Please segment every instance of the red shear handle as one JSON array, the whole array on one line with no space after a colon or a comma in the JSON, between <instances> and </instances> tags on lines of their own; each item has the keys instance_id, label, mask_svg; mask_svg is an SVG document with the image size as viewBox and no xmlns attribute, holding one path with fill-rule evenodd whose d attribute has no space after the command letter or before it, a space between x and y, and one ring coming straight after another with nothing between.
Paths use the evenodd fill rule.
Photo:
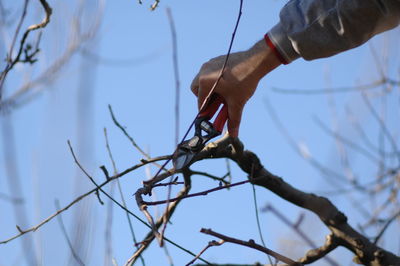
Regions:
<instances>
[{"instance_id":1,"label":"red shear handle","mask_svg":"<svg viewBox=\"0 0 400 266\"><path fill-rule=\"evenodd\" d=\"M224 101L222 97L215 93L213 94L212 94L208 102L202 111L200 112L199 117L206 117L207 119L211 119L214 115L220 106L220 105L224 103Z\"/></svg>"},{"instance_id":2,"label":"red shear handle","mask_svg":"<svg viewBox=\"0 0 400 266\"><path fill-rule=\"evenodd\" d=\"M199 117L206 117L208 120L211 119L219 108L222 103L224 105L223 106L217 116L213 124L214 128L219 132L222 133L222 132L224 125L228 118L228 110L223 98L219 95L215 93L210 97L209 103L204 110L204 111L200 112Z\"/></svg>"},{"instance_id":3,"label":"red shear handle","mask_svg":"<svg viewBox=\"0 0 400 266\"><path fill-rule=\"evenodd\" d=\"M224 125L228 118L228 111L227 106L225 103L222 108L216 118L213 124L215 129L219 132L222 133Z\"/></svg>"}]
</instances>

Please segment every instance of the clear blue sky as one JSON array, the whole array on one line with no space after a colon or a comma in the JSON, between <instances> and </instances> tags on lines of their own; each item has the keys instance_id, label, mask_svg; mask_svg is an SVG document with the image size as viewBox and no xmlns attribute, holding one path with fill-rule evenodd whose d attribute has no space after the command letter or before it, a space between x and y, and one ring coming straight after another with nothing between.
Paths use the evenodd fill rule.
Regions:
<instances>
[{"instance_id":1,"label":"clear blue sky","mask_svg":"<svg viewBox=\"0 0 400 266\"><path fill-rule=\"evenodd\" d=\"M111 148L119 170L123 170L137 163L142 157L112 123L107 106L111 104L118 119L140 146L154 156L170 154L175 147L174 112L175 87L172 60L171 34L165 8L170 6L176 26L181 90L180 136L185 132L196 113L196 100L189 89L191 81L203 62L215 56L226 53L239 7L239 1L162 1L155 12L149 11L150 2L145 0L142 6L133 1L106 1L104 15L96 38L85 44L83 48L100 57L98 65L77 53L52 81L37 87L42 93L32 101L15 110L11 117L15 134L17 164L29 220L23 228L36 224L55 211L54 200L58 198L61 206L65 206L78 195L92 188L90 182L79 172L72 159L67 144L70 139L83 165L100 183L104 178L98 166L105 165L111 173L112 167L106 152L103 129L107 128ZM307 89L333 88L366 84L379 78L370 47L366 45L331 58L309 62L300 59L287 66L282 66L262 80L255 95L249 102L244 112L240 135L245 147L255 152L267 169L283 178L292 185L308 192L320 193L336 190L319 172L293 150L271 119L265 107L266 97L275 109L283 123L297 144L306 145L315 159L341 173L345 171L340 161L334 139L324 133L315 123L316 116L329 126L337 126L340 132L357 141L357 136L346 116L345 107L350 108L367 129L371 137L376 139L376 124L371 119L358 93L307 95L282 94L273 92L272 88ZM175 213L167 230L167 236L197 254L212 238L198 232L204 227L244 240L252 238L260 242L256 224L252 187L247 185L184 201ZM6 96L11 94L27 79L36 77L65 51L72 25L70 21L80 1L48 1L53 8L52 21L43 32L39 61L33 66L18 66L6 82ZM91 265L104 265L105 244L105 226L109 202L102 196L107 205L101 206L94 195L62 214L69 236L74 239L72 229L78 217L85 217L81 232L87 240L79 241L87 249L81 256ZM242 17L233 47L234 52L246 49L261 38L278 20L279 11L286 1L255 1L244 1ZM53 220L31 235L44 265L72 265L68 248L57 221ZM268 247L293 258L301 257L308 248L290 229L271 214L260 213L264 238ZM125 214L117 206L113 206L112 237L112 253L118 265L123 265L134 251ZM228 244L210 249L203 257L214 263L268 263L263 253ZM380 59L393 76L398 68L398 29L372 40ZM121 178L121 182L129 209L141 216L132 195L147 177L144 168ZM265 190L257 188L258 203L260 207L270 202L294 222L302 211ZM20 239L0 247L0 266L26 265ZM0 200L0 240L16 234L14 213L10 202ZM362 181L371 180L376 170L369 161L352 150L346 149L351 164ZM313 214L307 213L302 229L317 243L322 244L327 231ZM329 198L348 215L350 224L354 226L363 221L360 213L354 210L349 197L337 196ZM154 243L144 255L147 266L169 265L163 250ZM226 171L225 160L198 162L192 169L209 171L216 175L224 175ZM6 176L6 160L9 156L0 148L0 193L11 195ZM84 4L86 10L81 16L83 30L93 22L96 0ZM43 13L36 1L31 1L27 20L23 27L41 19ZM203 177L194 176L192 192L201 191L219 185ZM167 245L175 265L184 265L192 258L178 249ZM388 101L387 108L397 108L393 115L388 111L388 120L398 133L398 92L397 96ZM342 249L331 255L344 265L350 265L352 255ZM233 182L246 180L246 175L231 163ZM139 241L149 230L135 220L134 229ZM387 239L385 243L390 250L398 253L398 240ZM20 8L3 0L3 5L10 8L13 14L20 15ZM9 43L11 30L0 36ZM157 199L166 198L161 188L156 194ZM397 224L388 231L399 235ZM79 103L83 90L87 96L84 102ZM387 52L381 49L386 43L389 47ZM2 138L0 147L4 147L6 140ZM370 208L370 203L366 201L364 208ZM6 125L2 116L1 128ZM384 62L386 54L392 55ZM154 174L156 169L146 169ZM5 49L0 47L3 58Z\"/></svg>"}]
</instances>

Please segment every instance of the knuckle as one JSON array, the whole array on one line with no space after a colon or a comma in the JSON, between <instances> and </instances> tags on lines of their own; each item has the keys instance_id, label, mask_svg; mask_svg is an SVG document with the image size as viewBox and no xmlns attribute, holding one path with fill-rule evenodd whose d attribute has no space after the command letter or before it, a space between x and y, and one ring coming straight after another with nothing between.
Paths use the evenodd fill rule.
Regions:
<instances>
[{"instance_id":1,"label":"knuckle","mask_svg":"<svg viewBox=\"0 0 400 266\"><path fill-rule=\"evenodd\" d=\"M208 83L208 79L207 76L203 75L200 75L199 78L199 87L202 87L202 89L205 85L206 87Z\"/></svg>"}]
</instances>

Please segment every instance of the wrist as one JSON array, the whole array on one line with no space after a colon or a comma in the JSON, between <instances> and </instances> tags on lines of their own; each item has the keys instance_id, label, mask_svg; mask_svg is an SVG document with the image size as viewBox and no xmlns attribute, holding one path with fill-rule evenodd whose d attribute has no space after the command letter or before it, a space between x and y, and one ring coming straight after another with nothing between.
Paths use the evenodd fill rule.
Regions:
<instances>
[{"instance_id":1,"label":"wrist","mask_svg":"<svg viewBox=\"0 0 400 266\"><path fill-rule=\"evenodd\" d=\"M260 79L267 74L277 67L282 64L282 62L273 49L269 46L267 44L265 40L260 40L246 52L249 54L249 58L255 66L255 74Z\"/></svg>"}]
</instances>

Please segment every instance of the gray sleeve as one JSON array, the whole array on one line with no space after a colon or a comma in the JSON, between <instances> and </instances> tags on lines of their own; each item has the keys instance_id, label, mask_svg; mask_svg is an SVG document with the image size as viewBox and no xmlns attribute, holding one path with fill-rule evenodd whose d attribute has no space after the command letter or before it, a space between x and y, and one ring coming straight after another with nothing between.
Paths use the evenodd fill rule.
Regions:
<instances>
[{"instance_id":1,"label":"gray sleeve","mask_svg":"<svg viewBox=\"0 0 400 266\"><path fill-rule=\"evenodd\" d=\"M268 33L269 38L283 57L288 63L300 57L309 60L331 56L346 50L359 46L377 34L395 27L400 24L400 0L290 0L283 8L280 13L280 22L271 29Z\"/></svg>"}]
</instances>

